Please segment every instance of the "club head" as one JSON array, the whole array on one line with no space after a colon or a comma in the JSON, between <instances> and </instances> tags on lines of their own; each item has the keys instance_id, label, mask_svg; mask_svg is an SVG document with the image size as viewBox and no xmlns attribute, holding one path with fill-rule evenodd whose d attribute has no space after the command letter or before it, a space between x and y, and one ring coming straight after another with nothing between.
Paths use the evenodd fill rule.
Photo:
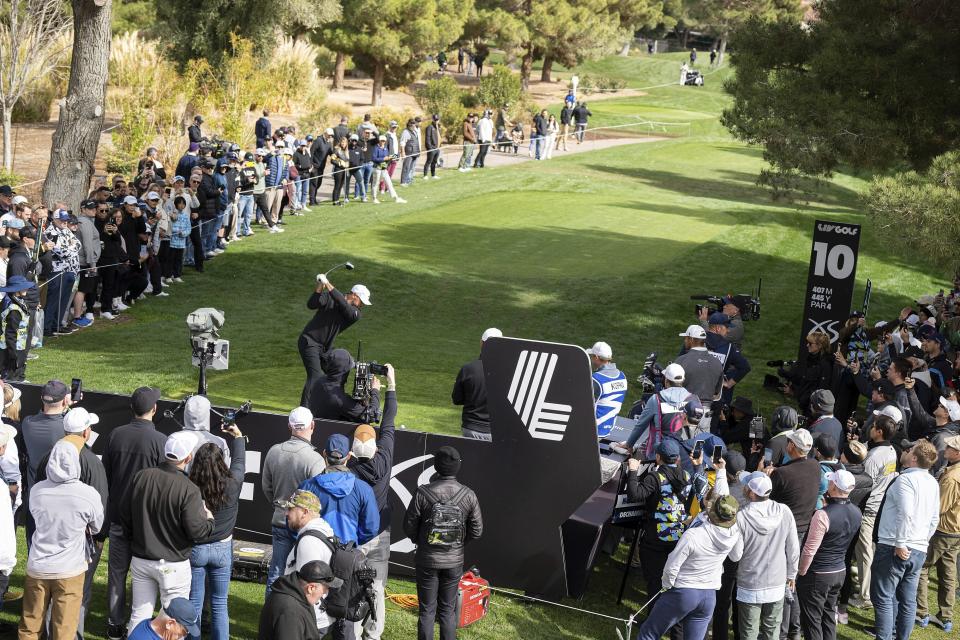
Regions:
<instances>
[{"instance_id":1,"label":"club head","mask_svg":"<svg viewBox=\"0 0 960 640\"><path fill-rule=\"evenodd\" d=\"M355 268L354 267L353 263L348 261L349 262L344 263L345 268L348 270L352 270Z\"/></svg>"}]
</instances>

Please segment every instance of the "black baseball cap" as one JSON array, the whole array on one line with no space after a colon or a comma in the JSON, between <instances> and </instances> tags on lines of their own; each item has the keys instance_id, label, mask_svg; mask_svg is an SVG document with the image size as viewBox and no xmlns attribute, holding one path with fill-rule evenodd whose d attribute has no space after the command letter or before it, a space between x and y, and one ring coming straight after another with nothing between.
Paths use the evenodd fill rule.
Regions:
<instances>
[{"instance_id":1,"label":"black baseball cap","mask_svg":"<svg viewBox=\"0 0 960 640\"><path fill-rule=\"evenodd\" d=\"M12 242L5 236L0 235L0 249L8 249L13 246L14 243Z\"/></svg>"},{"instance_id":2,"label":"black baseball cap","mask_svg":"<svg viewBox=\"0 0 960 640\"><path fill-rule=\"evenodd\" d=\"M65 398L68 393L68 387L62 381L54 379L49 381L42 387L41 397L42 403L51 404L60 402Z\"/></svg>"},{"instance_id":3,"label":"black baseball cap","mask_svg":"<svg viewBox=\"0 0 960 640\"><path fill-rule=\"evenodd\" d=\"M36 239L36 233L35 229L31 226L25 226L19 230L19 235L21 239L26 238Z\"/></svg>"},{"instance_id":4,"label":"black baseball cap","mask_svg":"<svg viewBox=\"0 0 960 640\"><path fill-rule=\"evenodd\" d=\"M343 580L334 575L330 566L326 562L315 560L307 563L300 568L297 572L297 576L302 580L309 583L323 583L329 586L330 589L336 589L343 585Z\"/></svg>"},{"instance_id":5,"label":"black baseball cap","mask_svg":"<svg viewBox=\"0 0 960 640\"><path fill-rule=\"evenodd\" d=\"M895 388L893 383L889 380L885 378L882 378L873 382L873 388L889 398L895 397Z\"/></svg>"},{"instance_id":6,"label":"black baseball cap","mask_svg":"<svg viewBox=\"0 0 960 640\"><path fill-rule=\"evenodd\" d=\"M0 185L0 195L10 197L17 194L10 185Z\"/></svg>"},{"instance_id":7,"label":"black baseball cap","mask_svg":"<svg viewBox=\"0 0 960 640\"><path fill-rule=\"evenodd\" d=\"M91 199L87 199L82 201L80 205L81 209L96 209L98 205L98 201Z\"/></svg>"},{"instance_id":8,"label":"black baseball cap","mask_svg":"<svg viewBox=\"0 0 960 640\"><path fill-rule=\"evenodd\" d=\"M158 388L145 386L139 388L134 391L131 397L131 407L136 416L144 415L154 407L161 396L161 392Z\"/></svg>"}]
</instances>

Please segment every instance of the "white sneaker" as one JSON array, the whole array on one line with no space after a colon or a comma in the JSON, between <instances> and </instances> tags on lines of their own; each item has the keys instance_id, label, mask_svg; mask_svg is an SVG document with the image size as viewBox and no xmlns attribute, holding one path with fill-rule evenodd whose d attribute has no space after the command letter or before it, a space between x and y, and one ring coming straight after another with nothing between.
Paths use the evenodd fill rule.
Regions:
<instances>
[{"instance_id":1,"label":"white sneaker","mask_svg":"<svg viewBox=\"0 0 960 640\"><path fill-rule=\"evenodd\" d=\"M94 320L94 314L91 312L89 312L85 314L85 316L86 318L92 321Z\"/></svg>"},{"instance_id":2,"label":"white sneaker","mask_svg":"<svg viewBox=\"0 0 960 640\"><path fill-rule=\"evenodd\" d=\"M183 279L180 277L176 277L172 278L173 283L174 282L181 283L183 282Z\"/></svg>"},{"instance_id":3,"label":"white sneaker","mask_svg":"<svg viewBox=\"0 0 960 640\"><path fill-rule=\"evenodd\" d=\"M102 306L100 301L98 300L94 302L94 303L92 306L93 309L98 309Z\"/></svg>"},{"instance_id":4,"label":"white sneaker","mask_svg":"<svg viewBox=\"0 0 960 640\"><path fill-rule=\"evenodd\" d=\"M170 294L164 291L160 291L162 292L155 294L155 297L168 297Z\"/></svg>"},{"instance_id":5,"label":"white sneaker","mask_svg":"<svg viewBox=\"0 0 960 640\"><path fill-rule=\"evenodd\" d=\"M433 175L435 176L432 176L434 180L435 179L436 181L436 179L440 179L441 176L437 175Z\"/></svg>"},{"instance_id":6,"label":"white sneaker","mask_svg":"<svg viewBox=\"0 0 960 640\"><path fill-rule=\"evenodd\" d=\"M115 315L108 311L106 312L102 312L100 313L100 317L101 319L112 320L117 319Z\"/></svg>"},{"instance_id":7,"label":"white sneaker","mask_svg":"<svg viewBox=\"0 0 960 640\"><path fill-rule=\"evenodd\" d=\"M407 203L407 200L397 196L395 200L395 202L400 204Z\"/></svg>"},{"instance_id":8,"label":"white sneaker","mask_svg":"<svg viewBox=\"0 0 960 640\"><path fill-rule=\"evenodd\" d=\"M143 293L145 294L148 293L152 293L153 289L152 284L148 284L146 288Z\"/></svg>"},{"instance_id":9,"label":"white sneaker","mask_svg":"<svg viewBox=\"0 0 960 640\"><path fill-rule=\"evenodd\" d=\"M372 200L373 204L380 204L380 200L377 198L375 198Z\"/></svg>"},{"instance_id":10,"label":"white sneaker","mask_svg":"<svg viewBox=\"0 0 960 640\"><path fill-rule=\"evenodd\" d=\"M268 233L277 233L281 230L278 229L280 228L275 226L273 227L269 227L268 229Z\"/></svg>"},{"instance_id":11,"label":"white sneaker","mask_svg":"<svg viewBox=\"0 0 960 640\"><path fill-rule=\"evenodd\" d=\"M276 231L274 232L278 233L282 233L285 232L285 229L281 227L275 227Z\"/></svg>"},{"instance_id":12,"label":"white sneaker","mask_svg":"<svg viewBox=\"0 0 960 640\"><path fill-rule=\"evenodd\" d=\"M130 307L128 305L124 304L122 300L118 298L114 300L116 301L114 306L120 311L124 311L129 309Z\"/></svg>"},{"instance_id":13,"label":"white sneaker","mask_svg":"<svg viewBox=\"0 0 960 640\"><path fill-rule=\"evenodd\" d=\"M217 248L212 251L213 254L218 255L219 255L225 252L224 249Z\"/></svg>"},{"instance_id":14,"label":"white sneaker","mask_svg":"<svg viewBox=\"0 0 960 640\"><path fill-rule=\"evenodd\" d=\"M467 169L463 167L459 167L461 168L458 168L458 171L462 173L467 171Z\"/></svg>"}]
</instances>

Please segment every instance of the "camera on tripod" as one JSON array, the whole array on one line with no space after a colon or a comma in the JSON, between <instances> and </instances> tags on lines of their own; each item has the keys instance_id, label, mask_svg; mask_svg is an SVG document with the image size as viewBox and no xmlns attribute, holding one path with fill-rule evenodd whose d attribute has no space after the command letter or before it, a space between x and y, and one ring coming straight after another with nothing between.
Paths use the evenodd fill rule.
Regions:
<instances>
[{"instance_id":1,"label":"camera on tripod","mask_svg":"<svg viewBox=\"0 0 960 640\"><path fill-rule=\"evenodd\" d=\"M716 296L705 294L691 295L690 300L705 300L710 306L699 304L695 305L695 311L698 316L706 308L709 314L721 312L725 304L732 304L737 307L739 315L743 321L760 320L761 310L760 294L762 283L761 277L755 290L749 294L729 294L725 296Z\"/></svg>"},{"instance_id":2,"label":"camera on tripod","mask_svg":"<svg viewBox=\"0 0 960 640\"><path fill-rule=\"evenodd\" d=\"M237 421L249 414L252 408L252 402L248 400L235 409L229 409L224 412L221 417L221 429L225 430L232 426L236 425Z\"/></svg>"},{"instance_id":3,"label":"camera on tripod","mask_svg":"<svg viewBox=\"0 0 960 640\"><path fill-rule=\"evenodd\" d=\"M767 367L777 367L777 375L769 374L764 375L763 387L769 390L784 393L787 386L789 384L787 372L797 364L797 360L771 360L766 362Z\"/></svg>"}]
</instances>

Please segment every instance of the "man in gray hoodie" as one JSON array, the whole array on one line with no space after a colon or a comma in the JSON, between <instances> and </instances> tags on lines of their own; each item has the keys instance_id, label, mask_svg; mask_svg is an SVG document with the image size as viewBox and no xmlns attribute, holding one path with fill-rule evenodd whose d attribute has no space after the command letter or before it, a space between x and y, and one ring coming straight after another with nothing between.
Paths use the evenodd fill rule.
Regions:
<instances>
[{"instance_id":1,"label":"man in gray hoodie","mask_svg":"<svg viewBox=\"0 0 960 640\"><path fill-rule=\"evenodd\" d=\"M767 475L760 471L741 475L740 480L747 503L738 513L737 525L743 539L743 553L737 572L737 599L740 640L777 640L780 634L785 589L793 589L797 573L800 550L794 517L790 509L784 505L769 499L773 484Z\"/></svg>"},{"instance_id":2,"label":"man in gray hoodie","mask_svg":"<svg viewBox=\"0 0 960 640\"><path fill-rule=\"evenodd\" d=\"M222 451L225 463L229 468L230 462L229 448L225 439L210 432L210 425L211 403L205 396L195 395L188 398L184 406L184 431L192 433L197 439L197 444L192 453L196 455L196 450L205 443L213 443Z\"/></svg>"},{"instance_id":3,"label":"man in gray hoodie","mask_svg":"<svg viewBox=\"0 0 960 640\"><path fill-rule=\"evenodd\" d=\"M74 638L78 624L85 576L88 566L87 536L97 533L103 524L104 510L100 495L94 488L80 482L80 458L77 446L61 439L53 446L46 469L47 479L36 483L31 492L30 510L37 525L28 557L24 591L23 614L19 629L19 638L32 640L40 637L49 605L50 610L49 638Z\"/></svg>"}]
</instances>

